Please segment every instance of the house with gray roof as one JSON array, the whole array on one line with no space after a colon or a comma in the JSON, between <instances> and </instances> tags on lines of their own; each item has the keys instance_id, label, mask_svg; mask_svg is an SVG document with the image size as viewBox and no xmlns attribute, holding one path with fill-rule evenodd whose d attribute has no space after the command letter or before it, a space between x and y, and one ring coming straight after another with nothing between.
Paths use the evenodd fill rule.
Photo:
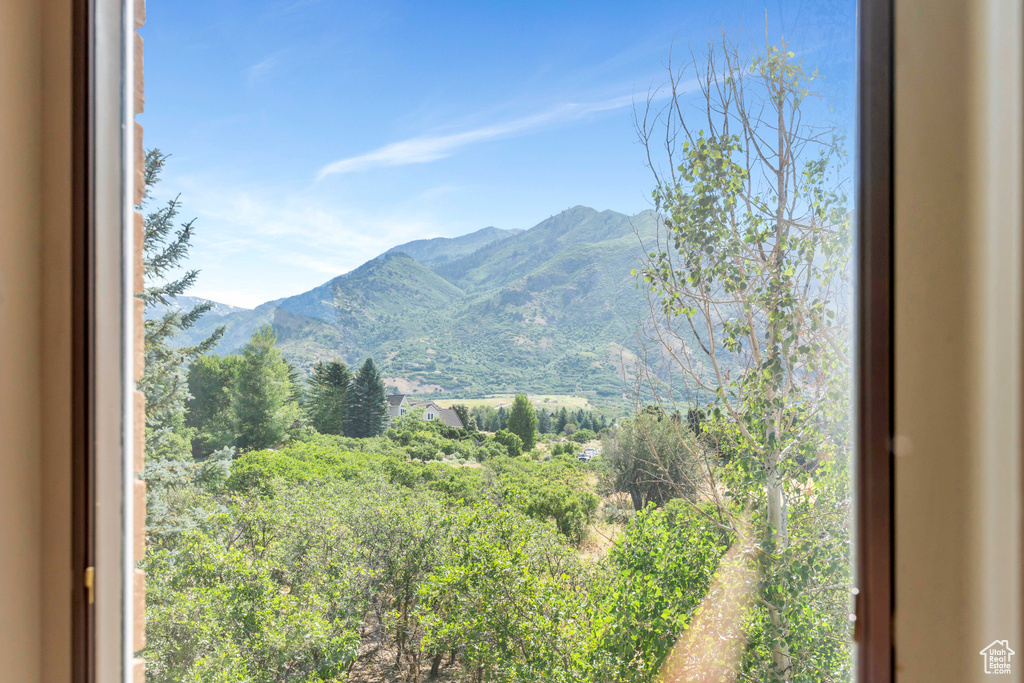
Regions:
<instances>
[{"instance_id":1,"label":"house with gray roof","mask_svg":"<svg viewBox=\"0 0 1024 683\"><path fill-rule=\"evenodd\" d=\"M431 400L414 400L403 394L388 395L389 413L389 420L408 413L413 408L424 408L423 418L427 421L439 421L449 427L464 428L464 425L456 412L450 408L443 408Z\"/></svg>"}]
</instances>

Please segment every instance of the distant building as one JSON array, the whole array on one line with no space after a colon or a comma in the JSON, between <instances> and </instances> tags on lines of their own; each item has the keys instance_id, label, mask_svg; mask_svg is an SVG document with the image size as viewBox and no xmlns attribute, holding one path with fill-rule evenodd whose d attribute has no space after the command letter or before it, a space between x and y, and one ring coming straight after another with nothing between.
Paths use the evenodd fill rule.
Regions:
<instances>
[{"instance_id":1,"label":"distant building","mask_svg":"<svg viewBox=\"0 0 1024 683\"><path fill-rule=\"evenodd\" d=\"M437 420L450 427L461 428L465 427L457 413L452 408L442 408L434 402L429 400L423 401L409 399L407 395L402 394L388 395L389 409L389 418L393 419L407 413L414 408L424 408L423 418L427 421L433 421Z\"/></svg>"},{"instance_id":2,"label":"distant building","mask_svg":"<svg viewBox=\"0 0 1024 683\"><path fill-rule=\"evenodd\" d=\"M407 412L408 406L405 395L399 394L387 395L389 406L389 418L394 418Z\"/></svg>"}]
</instances>

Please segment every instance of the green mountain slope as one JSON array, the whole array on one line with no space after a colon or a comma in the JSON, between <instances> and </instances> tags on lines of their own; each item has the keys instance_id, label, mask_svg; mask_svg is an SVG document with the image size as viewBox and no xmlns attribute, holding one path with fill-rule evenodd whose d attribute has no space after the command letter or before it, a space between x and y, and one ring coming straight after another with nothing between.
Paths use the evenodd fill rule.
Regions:
<instances>
[{"instance_id":1,"label":"green mountain slope","mask_svg":"<svg viewBox=\"0 0 1024 683\"><path fill-rule=\"evenodd\" d=\"M473 291L513 282L527 275L564 250L577 244L588 244L617 239L632 234L631 218L613 211L598 212L592 208L577 206L544 221L513 239L500 243L500 247L484 260L459 276L451 279L467 291ZM637 216L641 220L650 214L645 212Z\"/></svg>"},{"instance_id":2,"label":"green mountain slope","mask_svg":"<svg viewBox=\"0 0 1024 683\"><path fill-rule=\"evenodd\" d=\"M339 356L351 364L372 355L391 384L403 391L471 397L513 391L587 394L604 401L618 401L626 389L621 377L622 354L637 353L636 331L647 304L631 273L641 254L640 239L653 237L656 224L652 211L631 216L577 206L522 232L485 230L448 241L424 240L402 245L350 272L303 294L205 320L183 342L199 337L218 324L228 325L219 353L237 351L260 324L269 323L277 329L282 352L299 367L308 368L315 362Z\"/></svg>"},{"instance_id":3,"label":"green mountain slope","mask_svg":"<svg viewBox=\"0 0 1024 683\"><path fill-rule=\"evenodd\" d=\"M500 242L523 232L522 230L506 230L493 227L488 227L468 234L453 238L442 237L412 241L389 249L385 254L400 252L407 254L419 263L432 268L466 257L489 245Z\"/></svg>"},{"instance_id":4,"label":"green mountain slope","mask_svg":"<svg viewBox=\"0 0 1024 683\"><path fill-rule=\"evenodd\" d=\"M439 313L464 297L462 291L404 253L388 253L303 294L265 303L254 309L218 317L206 316L184 340L188 341L206 334L220 323L227 326L217 351L222 353L238 351L260 325L271 323L278 332L278 343L289 360L305 369L319 360L328 360L339 356L352 362L391 337L421 337L430 333Z\"/></svg>"}]
</instances>

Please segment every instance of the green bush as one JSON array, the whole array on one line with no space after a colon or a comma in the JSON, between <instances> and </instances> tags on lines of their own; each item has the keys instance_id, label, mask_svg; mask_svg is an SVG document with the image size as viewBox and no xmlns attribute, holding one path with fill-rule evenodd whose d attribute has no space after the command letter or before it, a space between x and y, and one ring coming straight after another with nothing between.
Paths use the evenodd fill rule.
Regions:
<instances>
[{"instance_id":1,"label":"green bush","mask_svg":"<svg viewBox=\"0 0 1024 683\"><path fill-rule=\"evenodd\" d=\"M581 444L597 439L597 434L593 431L589 429L579 429L571 434L568 438L570 441Z\"/></svg>"},{"instance_id":2,"label":"green bush","mask_svg":"<svg viewBox=\"0 0 1024 683\"><path fill-rule=\"evenodd\" d=\"M494 441L506 447L508 456L515 457L522 453L523 445L522 439L516 435L504 429L495 433L494 437Z\"/></svg>"}]
</instances>

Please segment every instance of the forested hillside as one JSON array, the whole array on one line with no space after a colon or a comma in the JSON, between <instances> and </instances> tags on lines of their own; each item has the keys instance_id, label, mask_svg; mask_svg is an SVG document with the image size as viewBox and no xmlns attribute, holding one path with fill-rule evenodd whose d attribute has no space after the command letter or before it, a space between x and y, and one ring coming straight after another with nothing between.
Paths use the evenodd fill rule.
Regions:
<instances>
[{"instance_id":1,"label":"forested hillside","mask_svg":"<svg viewBox=\"0 0 1024 683\"><path fill-rule=\"evenodd\" d=\"M287 359L306 373L317 362L339 357L352 364L369 355L377 359L389 383L413 393L473 396L513 391L588 394L600 400L617 400L627 390L621 374L624 348L627 362L637 350L636 329L645 309L645 300L630 274L642 255L641 238L654 236L655 222L653 211L632 216L577 206L550 218L525 232L487 228L462 237L421 240L398 246L358 268L305 293L216 317L210 315L184 336L181 343L191 343L222 323L227 327L216 351L224 353L236 352L260 325L271 324L277 333L279 346Z\"/></svg>"}]
</instances>

